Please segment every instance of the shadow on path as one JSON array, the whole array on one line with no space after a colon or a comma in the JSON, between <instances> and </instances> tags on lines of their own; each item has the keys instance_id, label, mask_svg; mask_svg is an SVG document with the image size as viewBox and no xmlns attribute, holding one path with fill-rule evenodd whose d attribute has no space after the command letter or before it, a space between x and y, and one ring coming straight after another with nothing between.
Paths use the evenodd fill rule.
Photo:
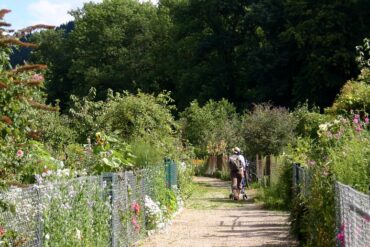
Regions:
<instances>
[{"instance_id":1,"label":"shadow on path","mask_svg":"<svg viewBox=\"0 0 370 247\"><path fill-rule=\"evenodd\" d=\"M198 189L189 200L186 209L173 222L167 233L153 236L142 246L149 247L165 247L167 246L186 247L272 247L297 246L297 243L293 240L289 234L288 214L280 211L270 211L262 209L261 205L255 204L252 191L251 196L247 201L234 201L227 198L230 191L229 183L221 180L210 178L198 178L193 179L199 185Z\"/></svg>"}]
</instances>

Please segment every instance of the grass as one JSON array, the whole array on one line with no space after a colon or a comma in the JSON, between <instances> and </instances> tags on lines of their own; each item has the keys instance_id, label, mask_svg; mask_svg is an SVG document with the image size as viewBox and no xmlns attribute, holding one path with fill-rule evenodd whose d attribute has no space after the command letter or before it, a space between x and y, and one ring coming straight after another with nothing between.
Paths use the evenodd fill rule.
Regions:
<instances>
[{"instance_id":1,"label":"grass","mask_svg":"<svg viewBox=\"0 0 370 247\"><path fill-rule=\"evenodd\" d=\"M230 208L239 208L243 207L246 202L242 200L238 201L230 200L229 197L230 191L230 187L228 182L221 182L216 185L214 185L207 183L200 182L196 182L194 191L192 195L188 200L185 207L192 209L201 209L207 210L207 209Z\"/></svg>"}]
</instances>

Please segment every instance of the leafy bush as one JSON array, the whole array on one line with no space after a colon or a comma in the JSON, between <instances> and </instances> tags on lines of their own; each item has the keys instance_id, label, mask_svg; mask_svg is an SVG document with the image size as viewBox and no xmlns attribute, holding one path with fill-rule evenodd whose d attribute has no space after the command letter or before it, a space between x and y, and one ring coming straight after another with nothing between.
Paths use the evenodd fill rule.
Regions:
<instances>
[{"instance_id":1,"label":"leafy bush","mask_svg":"<svg viewBox=\"0 0 370 247\"><path fill-rule=\"evenodd\" d=\"M366 113L370 112L370 70L362 70L361 74L357 80L353 81L349 81L345 84L341 90L341 92L336 99L332 106L326 110L327 113L336 114L344 114L348 115L352 112Z\"/></svg>"},{"instance_id":2,"label":"leafy bush","mask_svg":"<svg viewBox=\"0 0 370 247\"><path fill-rule=\"evenodd\" d=\"M245 113L242 120L241 133L244 139L246 146L246 150L249 157L253 157L257 154L267 155L272 154L279 154L285 146L293 140L294 134L294 130L296 126L296 119L284 108L277 108L273 107L269 104L262 104L260 105L255 105L253 111Z\"/></svg>"},{"instance_id":3,"label":"leafy bush","mask_svg":"<svg viewBox=\"0 0 370 247\"><path fill-rule=\"evenodd\" d=\"M179 164L178 167L178 185L180 192L179 190L182 199L186 199L190 197L190 196L193 192L194 188L193 177L195 173L194 168L192 165L187 164L184 162Z\"/></svg>"},{"instance_id":4,"label":"leafy bush","mask_svg":"<svg viewBox=\"0 0 370 247\"><path fill-rule=\"evenodd\" d=\"M238 130L238 124L239 122L235 107L225 99L218 101L209 100L202 108L197 101L193 101L188 108L185 109L180 115L181 119L180 120L183 136L195 147L195 152L198 157L203 157L208 154L220 154L225 152L237 144L240 146L240 139L238 139L239 135L236 134Z\"/></svg>"},{"instance_id":5,"label":"leafy bush","mask_svg":"<svg viewBox=\"0 0 370 247\"><path fill-rule=\"evenodd\" d=\"M32 175L34 165L36 170L41 167L40 161L44 161L45 152L45 148L42 143L36 144L32 141L40 139L40 132L38 124L39 120L38 115L34 114L37 110L50 111L57 111L58 109L51 106L45 105L45 96L42 92L44 78L41 71L46 69L46 66L41 64L20 66L12 69L9 63L9 55L13 46L33 47L36 45L20 41L17 36L27 35L38 27L32 27L24 30L22 33L17 33L13 36L7 35L5 31L0 33L0 107L1 111L0 116L0 174L1 182L0 187L3 183L32 182L28 177ZM11 10L1 10L0 21L7 14ZM8 23L1 21L0 26L3 31L7 29ZM41 152L27 152L35 149Z\"/></svg>"},{"instance_id":6,"label":"leafy bush","mask_svg":"<svg viewBox=\"0 0 370 247\"><path fill-rule=\"evenodd\" d=\"M80 98L74 95L71 95L72 106L69 110L71 123L71 128L79 130L76 140L80 143L86 143L87 139L95 137L95 133L100 131L105 130L104 115L107 110L108 106L106 102L100 101L96 101L96 88L91 88L87 96ZM110 96L113 91L109 91Z\"/></svg>"},{"instance_id":7,"label":"leafy bush","mask_svg":"<svg viewBox=\"0 0 370 247\"><path fill-rule=\"evenodd\" d=\"M293 116L298 120L297 125L295 130L296 134L302 137L308 137L312 139L317 139L318 137L317 133L319 129L320 124L330 120L332 117L327 115L321 114L318 108L314 107L310 110L307 104L308 103L306 103L299 106L292 112Z\"/></svg>"},{"instance_id":8,"label":"leafy bush","mask_svg":"<svg viewBox=\"0 0 370 247\"><path fill-rule=\"evenodd\" d=\"M310 183L308 193L297 196L293 201L291 216L293 231L300 236L305 238L304 241L308 246L331 246L335 245L335 238L334 234L336 225L335 219L334 182L337 180L351 186L360 191L368 193L368 182L370 179L370 164L367 158L369 155L369 130L368 121L364 116L362 120L360 115L355 115L351 120L339 116L333 120L326 122L320 124L317 133L317 139L299 138L296 145L285 150L288 154L291 161L300 161L310 175Z\"/></svg>"}]
</instances>

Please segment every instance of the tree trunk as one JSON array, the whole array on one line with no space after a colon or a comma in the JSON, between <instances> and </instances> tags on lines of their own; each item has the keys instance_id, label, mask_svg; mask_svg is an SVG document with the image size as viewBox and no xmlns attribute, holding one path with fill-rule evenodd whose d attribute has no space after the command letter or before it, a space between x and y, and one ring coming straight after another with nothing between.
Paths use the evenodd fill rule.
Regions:
<instances>
[{"instance_id":1,"label":"tree trunk","mask_svg":"<svg viewBox=\"0 0 370 247\"><path fill-rule=\"evenodd\" d=\"M228 156L223 154L219 154L221 155L217 155L217 169L221 171L226 171L228 170L228 166L227 164L228 160Z\"/></svg>"},{"instance_id":2,"label":"tree trunk","mask_svg":"<svg viewBox=\"0 0 370 247\"><path fill-rule=\"evenodd\" d=\"M215 155L209 155L207 162L207 166L208 166L207 168L206 175L213 175L215 173L217 166L217 156Z\"/></svg>"}]
</instances>

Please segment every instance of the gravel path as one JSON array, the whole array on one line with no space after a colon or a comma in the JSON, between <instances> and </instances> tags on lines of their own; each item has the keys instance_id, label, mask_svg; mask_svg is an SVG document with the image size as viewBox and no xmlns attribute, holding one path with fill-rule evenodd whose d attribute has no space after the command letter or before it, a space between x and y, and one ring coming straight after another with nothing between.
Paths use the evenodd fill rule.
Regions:
<instances>
[{"instance_id":1,"label":"gravel path","mask_svg":"<svg viewBox=\"0 0 370 247\"><path fill-rule=\"evenodd\" d=\"M247 193L251 197L246 201L236 202L228 199L229 187L228 183L212 178L196 177L195 182L199 184L198 189L189 200L183 212L174 219L172 224L165 233L157 234L150 237L141 242L138 246L145 247L223 247L231 246L234 247L240 246L251 247L264 246L268 247L289 246L297 246L294 240L289 236L288 214L284 212L263 210L260 206L254 203L253 196L254 191L248 191Z\"/></svg>"}]
</instances>

